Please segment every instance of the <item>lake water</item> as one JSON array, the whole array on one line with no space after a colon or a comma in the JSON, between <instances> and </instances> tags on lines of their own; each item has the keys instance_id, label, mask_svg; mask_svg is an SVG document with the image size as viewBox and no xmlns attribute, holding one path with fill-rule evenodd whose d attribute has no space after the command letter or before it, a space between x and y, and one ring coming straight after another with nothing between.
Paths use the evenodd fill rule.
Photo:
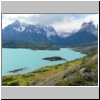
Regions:
<instances>
[{"instance_id":1,"label":"lake water","mask_svg":"<svg viewBox=\"0 0 100 100\"><path fill-rule=\"evenodd\" d=\"M16 49L6 48L2 48L2 73L3 77L5 75L22 74L27 73L39 68L46 66L48 66L58 64L64 63L66 61L53 61L43 60L43 58L47 57L58 56L64 58L68 61L74 60L75 59L80 58L85 56L86 55L79 52L73 51L72 49L68 48L62 48L59 50L38 50L22 49ZM23 68L26 67L28 68L25 70L20 71L16 73L9 73L9 71L14 70L19 68Z\"/></svg>"}]
</instances>

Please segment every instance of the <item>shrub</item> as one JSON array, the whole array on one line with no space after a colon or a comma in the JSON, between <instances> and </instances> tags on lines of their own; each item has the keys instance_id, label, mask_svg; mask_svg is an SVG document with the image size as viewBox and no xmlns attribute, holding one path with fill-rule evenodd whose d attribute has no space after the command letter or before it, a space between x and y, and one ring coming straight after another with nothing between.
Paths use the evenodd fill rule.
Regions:
<instances>
[{"instance_id":1,"label":"shrub","mask_svg":"<svg viewBox=\"0 0 100 100\"><path fill-rule=\"evenodd\" d=\"M8 86L19 86L19 81L17 80L14 81L10 82L9 81Z\"/></svg>"},{"instance_id":2,"label":"shrub","mask_svg":"<svg viewBox=\"0 0 100 100\"><path fill-rule=\"evenodd\" d=\"M2 82L2 86L7 86L8 85L7 82Z\"/></svg>"},{"instance_id":3,"label":"shrub","mask_svg":"<svg viewBox=\"0 0 100 100\"><path fill-rule=\"evenodd\" d=\"M59 66L55 66L55 69L58 69Z\"/></svg>"},{"instance_id":4,"label":"shrub","mask_svg":"<svg viewBox=\"0 0 100 100\"><path fill-rule=\"evenodd\" d=\"M48 69L42 69L34 71L34 73L40 73L45 72L50 70Z\"/></svg>"},{"instance_id":5,"label":"shrub","mask_svg":"<svg viewBox=\"0 0 100 100\"><path fill-rule=\"evenodd\" d=\"M6 77L2 78L2 80L3 82L8 81L12 81L14 79L11 77Z\"/></svg>"}]
</instances>

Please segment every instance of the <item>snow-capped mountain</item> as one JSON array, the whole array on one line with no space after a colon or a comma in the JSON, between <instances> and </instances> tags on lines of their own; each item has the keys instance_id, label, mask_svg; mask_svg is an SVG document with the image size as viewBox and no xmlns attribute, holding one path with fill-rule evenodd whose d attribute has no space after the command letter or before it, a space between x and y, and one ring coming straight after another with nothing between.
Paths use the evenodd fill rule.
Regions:
<instances>
[{"instance_id":1,"label":"snow-capped mountain","mask_svg":"<svg viewBox=\"0 0 100 100\"><path fill-rule=\"evenodd\" d=\"M12 22L13 28L13 30L15 30L19 32L23 32L27 26L28 25L24 23L20 23L18 20L16 21L13 23Z\"/></svg>"},{"instance_id":2,"label":"snow-capped mountain","mask_svg":"<svg viewBox=\"0 0 100 100\"><path fill-rule=\"evenodd\" d=\"M9 25L2 30L3 36L2 34L2 39L5 40L15 40L24 41L22 40L27 41L37 41L35 42L40 41L46 42L45 41L47 42L48 41L55 36L57 36L57 32L55 30L52 26L36 25L34 25L28 24L30 25L23 23L25 24L18 22L20 21L15 21L15 22Z\"/></svg>"},{"instance_id":3,"label":"snow-capped mountain","mask_svg":"<svg viewBox=\"0 0 100 100\"><path fill-rule=\"evenodd\" d=\"M2 40L5 41L3 40L16 41L14 40L19 41L36 42L46 42L58 45L69 45L76 44L85 43L89 43L94 41L98 41L97 40L98 29L94 26L93 22L86 23L86 22L82 24L81 28L76 32L69 33L63 32L62 33L56 32L56 30L51 26L39 25L41 24L34 25L22 23L18 22L20 21L16 21L6 27L2 30Z\"/></svg>"},{"instance_id":4,"label":"snow-capped mountain","mask_svg":"<svg viewBox=\"0 0 100 100\"><path fill-rule=\"evenodd\" d=\"M96 36L98 36L98 27L96 27L92 21L88 23L84 22L82 25L81 30L86 30L86 31L91 33L95 35Z\"/></svg>"},{"instance_id":5,"label":"snow-capped mountain","mask_svg":"<svg viewBox=\"0 0 100 100\"><path fill-rule=\"evenodd\" d=\"M92 22L86 23L88 22L84 22L79 30L71 32L58 32L58 35L63 38L70 36L76 33L78 32L76 31L82 30L86 30L86 31L91 33L95 35L96 36L98 36L98 26L95 26L94 22L90 21Z\"/></svg>"},{"instance_id":6,"label":"snow-capped mountain","mask_svg":"<svg viewBox=\"0 0 100 100\"><path fill-rule=\"evenodd\" d=\"M73 35L71 35L67 37L66 36L65 43L68 45L81 44L90 43L96 41L97 41L98 37L97 38L98 30L94 25L93 22L85 23L87 22L83 23L81 27L77 32L73 33L71 34Z\"/></svg>"}]
</instances>

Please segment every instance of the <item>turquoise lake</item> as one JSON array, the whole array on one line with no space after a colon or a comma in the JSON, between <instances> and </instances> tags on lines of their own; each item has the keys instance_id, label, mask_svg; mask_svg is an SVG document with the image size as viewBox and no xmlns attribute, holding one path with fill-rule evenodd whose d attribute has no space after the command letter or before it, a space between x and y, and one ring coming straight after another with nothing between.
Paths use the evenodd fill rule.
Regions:
<instances>
[{"instance_id":1,"label":"turquoise lake","mask_svg":"<svg viewBox=\"0 0 100 100\"><path fill-rule=\"evenodd\" d=\"M16 49L6 48L2 48L2 74L3 76L7 75L22 74L30 72L35 70L36 69L46 66L48 66L58 64L64 63L64 62L73 60L79 58L83 57L86 55L79 52L74 51L70 48L62 48L59 50L38 50L22 49ZM47 57L51 57L53 56L58 56L63 58L67 60L65 61L53 61L43 60L43 58ZM18 72L14 73L10 73L9 71L21 68L25 68L23 67L27 67L27 68Z\"/></svg>"}]
</instances>

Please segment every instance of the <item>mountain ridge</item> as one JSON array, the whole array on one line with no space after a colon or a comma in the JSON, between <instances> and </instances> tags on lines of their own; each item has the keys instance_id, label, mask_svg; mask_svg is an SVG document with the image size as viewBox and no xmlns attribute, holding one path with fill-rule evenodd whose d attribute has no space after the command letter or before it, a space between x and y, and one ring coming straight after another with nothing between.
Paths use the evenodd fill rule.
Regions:
<instances>
[{"instance_id":1,"label":"mountain ridge","mask_svg":"<svg viewBox=\"0 0 100 100\"><path fill-rule=\"evenodd\" d=\"M2 30L2 40L5 41L17 41L34 42L46 42L52 44L65 46L65 45L69 46L70 45L79 44L90 43L96 41L97 41L98 37L98 28L97 28L94 26L92 21L87 23L88 22L85 22L82 24L80 29L76 32L71 33L71 35L67 36L68 37L64 36L63 37L63 32L66 36L66 32L64 32L63 31L62 36L60 36L56 30L53 28L55 27L42 25L36 24L38 25L34 25L22 23L18 22L20 21L16 21L11 24L7 26L3 29Z\"/></svg>"}]
</instances>

